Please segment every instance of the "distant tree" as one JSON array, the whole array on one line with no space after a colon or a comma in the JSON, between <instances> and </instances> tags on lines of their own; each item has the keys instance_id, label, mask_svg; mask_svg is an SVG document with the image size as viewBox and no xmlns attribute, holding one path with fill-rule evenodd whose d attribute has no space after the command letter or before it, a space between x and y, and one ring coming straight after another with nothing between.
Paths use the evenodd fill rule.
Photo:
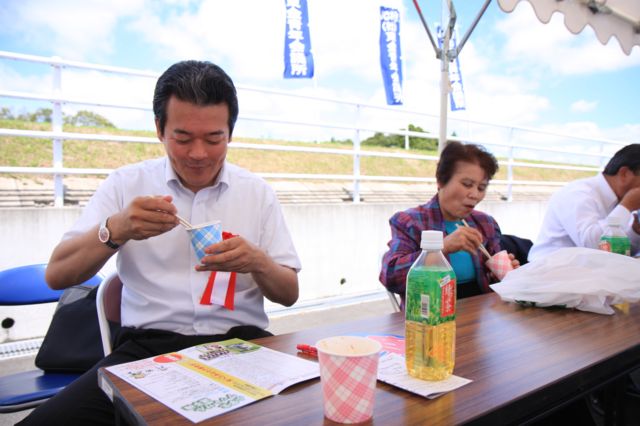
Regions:
<instances>
[{"instance_id":1,"label":"distant tree","mask_svg":"<svg viewBox=\"0 0 640 426\"><path fill-rule=\"evenodd\" d=\"M331 137L330 142L333 143L340 144L353 145L353 141L352 140L348 138L344 139L337 139L333 137Z\"/></svg>"},{"instance_id":2,"label":"distant tree","mask_svg":"<svg viewBox=\"0 0 640 426\"><path fill-rule=\"evenodd\" d=\"M373 136L363 141L363 145L370 145L388 147L394 147L403 148L405 145L405 138L403 135L389 134L384 134L380 132L376 132ZM437 139L413 136L409 136L409 146L414 149L429 150L433 150L437 149ZM420 132L425 132L421 127L409 124L409 131Z\"/></svg>"},{"instance_id":3,"label":"distant tree","mask_svg":"<svg viewBox=\"0 0 640 426\"><path fill-rule=\"evenodd\" d=\"M33 113L22 113L15 118L19 120L41 123L50 122L52 121L52 112L53 112L51 108L40 108Z\"/></svg>"},{"instance_id":4,"label":"distant tree","mask_svg":"<svg viewBox=\"0 0 640 426\"><path fill-rule=\"evenodd\" d=\"M10 108L6 107L2 107L1 109L0 107L0 119L4 119L11 120L15 119Z\"/></svg>"},{"instance_id":5,"label":"distant tree","mask_svg":"<svg viewBox=\"0 0 640 426\"><path fill-rule=\"evenodd\" d=\"M396 135L392 135L386 134L379 132L375 132L373 136L362 141L362 145L368 145L388 147L401 147L404 146L400 144L400 136Z\"/></svg>"},{"instance_id":6,"label":"distant tree","mask_svg":"<svg viewBox=\"0 0 640 426\"><path fill-rule=\"evenodd\" d=\"M116 126L106 118L96 113L90 111L84 110L80 110L73 116L64 118L66 124L77 126L104 127L114 128Z\"/></svg>"},{"instance_id":7,"label":"distant tree","mask_svg":"<svg viewBox=\"0 0 640 426\"><path fill-rule=\"evenodd\" d=\"M52 116L53 112L51 108L39 108L32 116L32 117L31 121L40 123L49 122L49 124L52 120Z\"/></svg>"}]
</instances>

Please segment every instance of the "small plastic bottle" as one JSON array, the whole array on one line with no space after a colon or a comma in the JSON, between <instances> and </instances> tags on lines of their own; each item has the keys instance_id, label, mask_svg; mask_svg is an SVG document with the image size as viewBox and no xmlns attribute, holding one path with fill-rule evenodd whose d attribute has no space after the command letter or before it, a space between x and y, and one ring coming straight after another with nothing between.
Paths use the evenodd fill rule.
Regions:
<instances>
[{"instance_id":1,"label":"small plastic bottle","mask_svg":"<svg viewBox=\"0 0 640 426\"><path fill-rule=\"evenodd\" d=\"M455 359L455 343L456 327L455 323L456 295L456 276L451 266L441 251L443 247L443 234L439 231L421 231L421 253L412 266L407 276L406 288L405 325L405 351L407 371L411 376L426 380L442 380L452 375Z\"/></svg>"},{"instance_id":2,"label":"small plastic bottle","mask_svg":"<svg viewBox=\"0 0 640 426\"><path fill-rule=\"evenodd\" d=\"M610 252L630 256L631 245L628 237L622 228L621 218L608 216L607 219L607 225L600 239L599 245L599 249Z\"/></svg>"},{"instance_id":3,"label":"small plastic bottle","mask_svg":"<svg viewBox=\"0 0 640 426\"><path fill-rule=\"evenodd\" d=\"M618 217L609 217L607 219L607 225L600 239L599 245L599 249L610 252L629 256L631 255L630 251L631 247L629 238L621 227L622 223ZM613 305L625 314L629 313L629 302L624 302L622 303Z\"/></svg>"}]
</instances>

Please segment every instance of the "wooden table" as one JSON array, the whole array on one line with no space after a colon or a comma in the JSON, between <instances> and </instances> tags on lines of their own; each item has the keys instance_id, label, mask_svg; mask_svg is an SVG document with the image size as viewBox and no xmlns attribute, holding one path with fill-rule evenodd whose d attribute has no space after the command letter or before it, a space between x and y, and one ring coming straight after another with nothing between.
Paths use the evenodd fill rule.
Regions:
<instances>
[{"instance_id":1,"label":"wooden table","mask_svg":"<svg viewBox=\"0 0 640 426\"><path fill-rule=\"evenodd\" d=\"M532 308L503 302L493 293L461 300L458 304L456 362L454 374L474 380L473 382L433 400L428 400L378 381L374 419L369 423L378 425L427 423L433 425L467 424L501 424L524 423L543 416L561 405L581 397L591 391L620 381L627 373L640 365L640 304L632 305L627 314L618 311L610 316L572 310ZM322 399L319 378L289 388L277 395L201 423L206 425L231 424L306 425L333 424L323 416ZM297 343L313 343L324 337L358 332L404 334L404 320L402 314L391 314L373 318L260 339L256 343L294 355ZM139 423L176 425L190 422L102 368L99 374L104 375L116 390L115 403L119 411Z\"/></svg>"}]
</instances>

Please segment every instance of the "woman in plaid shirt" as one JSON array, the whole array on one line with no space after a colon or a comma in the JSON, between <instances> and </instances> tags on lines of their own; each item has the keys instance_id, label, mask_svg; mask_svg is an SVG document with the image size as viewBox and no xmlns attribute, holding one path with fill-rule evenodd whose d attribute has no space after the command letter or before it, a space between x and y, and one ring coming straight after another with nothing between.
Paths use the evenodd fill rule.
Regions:
<instances>
[{"instance_id":1,"label":"woman in plaid shirt","mask_svg":"<svg viewBox=\"0 0 640 426\"><path fill-rule=\"evenodd\" d=\"M444 233L444 253L456 273L458 299L490 291L489 284L497 281L485 265L485 259L478 248L481 243L492 254L501 250L500 241L501 232L497 223L492 217L482 212L475 210L475 206L484 199L489 182L498 170L498 165L494 156L478 145L450 142L443 151L437 166L436 175L438 190L437 194L425 204L394 214L390 220L392 239L388 242L389 249L383 257L380 281L389 291L400 294L404 307L406 276L411 266L421 252L420 246L421 232L425 230L438 230ZM510 254L513 266L518 268L519 262ZM462 219L466 220L469 227L464 226Z\"/></svg>"}]
</instances>

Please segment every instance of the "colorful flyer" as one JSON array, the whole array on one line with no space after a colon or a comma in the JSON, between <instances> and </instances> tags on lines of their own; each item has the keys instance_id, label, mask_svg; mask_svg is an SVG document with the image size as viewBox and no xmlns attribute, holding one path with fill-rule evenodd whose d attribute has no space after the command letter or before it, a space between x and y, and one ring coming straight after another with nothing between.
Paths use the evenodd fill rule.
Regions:
<instances>
[{"instance_id":1,"label":"colorful flyer","mask_svg":"<svg viewBox=\"0 0 640 426\"><path fill-rule=\"evenodd\" d=\"M319 377L319 368L317 363L237 339L194 346L178 352L166 354L128 363L106 367L111 372L193 422L199 422L276 394L296 383Z\"/></svg>"}]
</instances>

